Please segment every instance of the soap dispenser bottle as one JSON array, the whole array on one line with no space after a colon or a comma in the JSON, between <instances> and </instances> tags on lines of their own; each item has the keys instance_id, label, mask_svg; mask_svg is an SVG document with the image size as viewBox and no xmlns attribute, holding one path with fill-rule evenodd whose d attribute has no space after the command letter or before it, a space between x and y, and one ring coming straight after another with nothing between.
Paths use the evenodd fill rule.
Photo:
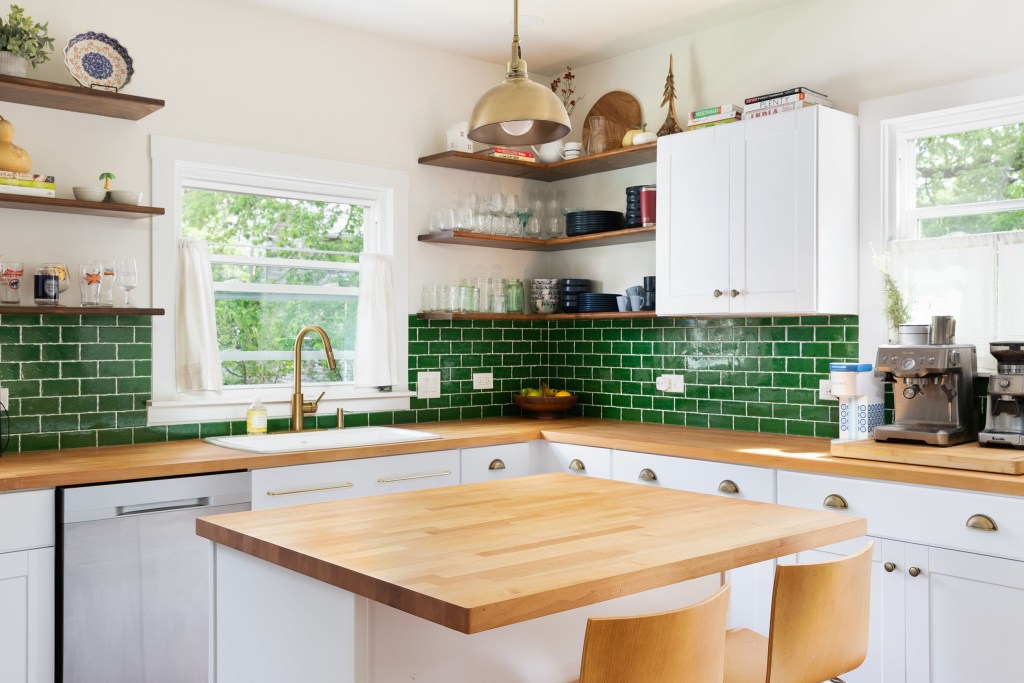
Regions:
<instances>
[{"instance_id":1,"label":"soap dispenser bottle","mask_svg":"<svg viewBox=\"0 0 1024 683\"><path fill-rule=\"evenodd\" d=\"M267 411L261 401L261 397L257 397L249 407L246 414L246 426L247 434L253 435L256 434L267 434Z\"/></svg>"}]
</instances>

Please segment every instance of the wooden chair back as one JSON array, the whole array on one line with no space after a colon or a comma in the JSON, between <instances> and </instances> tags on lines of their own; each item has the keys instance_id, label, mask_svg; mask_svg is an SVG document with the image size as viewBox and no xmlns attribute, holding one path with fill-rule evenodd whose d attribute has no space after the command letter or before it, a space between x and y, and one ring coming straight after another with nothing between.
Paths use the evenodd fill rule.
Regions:
<instances>
[{"instance_id":1,"label":"wooden chair back","mask_svg":"<svg viewBox=\"0 0 1024 683\"><path fill-rule=\"evenodd\" d=\"M867 655L871 572L873 543L868 543L867 547L854 555L834 561L813 564L778 566L776 570L769 641L766 683L820 683L842 675L860 666Z\"/></svg>"},{"instance_id":2,"label":"wooden chair back","mask_svg":"<svg viewBox=\"0 0 1024 683\"><path fill-rule=\"evenodd\" d=\"M730 587L726 585L713 596L702 602L678 610L648 615L618 618L592 618L588 620L584 642L579 683L720 683L723 679L725 636Z\"/></svg>"}]
</instances>

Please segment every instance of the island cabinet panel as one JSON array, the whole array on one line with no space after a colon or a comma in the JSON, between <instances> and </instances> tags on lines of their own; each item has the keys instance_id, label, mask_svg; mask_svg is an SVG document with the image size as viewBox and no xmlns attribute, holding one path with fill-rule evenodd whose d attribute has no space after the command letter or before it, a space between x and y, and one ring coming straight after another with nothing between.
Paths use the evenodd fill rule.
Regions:
<instances>
[{"instance_id":1,"label":"island cabinet panel","mask_svg":"<svg viewBox=\"0 0 1024 683\"><path fill-rule=\"evenodd\" d=\"M521 443L466 449L462 449L460 459L461 483L466 484L525 476L530 475L530 461L531 443Z\"/></svg>"},{"instance_id":2,"label":"island cabinet panel","mask_svg":"<svg viewBox=\"0 0 1024 683\"><path fill-rule=\"evenodd\" d=\"M553 473L560 472L583 476L588 476L606 479L611 478L611 449L550 442L535 442L532 469L533 473Z\"/></svg>"}]
</instances>

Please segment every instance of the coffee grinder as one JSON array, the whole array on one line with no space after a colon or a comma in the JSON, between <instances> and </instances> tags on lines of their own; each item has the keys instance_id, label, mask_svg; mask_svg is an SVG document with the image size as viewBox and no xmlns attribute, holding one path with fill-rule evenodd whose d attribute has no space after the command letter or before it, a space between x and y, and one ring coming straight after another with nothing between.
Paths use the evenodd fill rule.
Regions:
<instances>
[{"instance_id":1,"label":"coffee grinder","mask_svg":"<svg viewBox=\"0 0 1024 683\"><path fill-rule=\"evenodd\" d=\"M997 361L997 373L989 377L987 390L986 419L986 427L978 436L979 443L983 446L1009 446L1017 448L1024 448L1024 340L1011 342L991 342L990 351Z\"/></svg>"}]
</instances>

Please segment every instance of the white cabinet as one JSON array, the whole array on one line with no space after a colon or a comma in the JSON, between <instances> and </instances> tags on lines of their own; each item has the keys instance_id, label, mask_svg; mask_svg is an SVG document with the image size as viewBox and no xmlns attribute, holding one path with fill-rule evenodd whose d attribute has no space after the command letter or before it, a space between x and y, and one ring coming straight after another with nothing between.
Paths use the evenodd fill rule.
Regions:
<instances>
[{"instance_id":1,"label":"white cabinet","mask_svg":"<svg viewBox=\"0 0 1024 683\"><path fill-rule=\"evenodd\" d=\"M52 490L0 494L0 519L17 522L0 525L0 681L7 683L51 683L54 676L54 512L54 498Z\"/></svg>"},{"instance_id":2,"label":"white cabinet","mask_svg":"<svg viewBox=\"0 0 1024 683\"><path fill-rule=\"evenodd\" d=\"M857 310L857 126L855 117L825 107L811 107L780 115L661 137L658 143L657 275L659 280L658 309L659 314L852 313Z\"/></svg>"},{"instance_id":3,"label":"white cabinet","mask_svg":"<svg viewBox=\"0 0 1024 683\"><path fill-rule=\"evenodd\" d=\"M533 444L535 449L531 457L531 473L542 473L563 472L583 476L590 476L607 479L611 477L611 449L540 441Z\"/></svg>"},{"instance_id":4,"label":"white cabinet","mask_svg":"<svg viewBox=\"0 0 1024 683\"><path fill-rule=\"evenodd\" d=\"M530 474L530 443L522 443L463 449L460 456L461 482L467 484L526 476Z\"/></svg>"}]
</instances>

